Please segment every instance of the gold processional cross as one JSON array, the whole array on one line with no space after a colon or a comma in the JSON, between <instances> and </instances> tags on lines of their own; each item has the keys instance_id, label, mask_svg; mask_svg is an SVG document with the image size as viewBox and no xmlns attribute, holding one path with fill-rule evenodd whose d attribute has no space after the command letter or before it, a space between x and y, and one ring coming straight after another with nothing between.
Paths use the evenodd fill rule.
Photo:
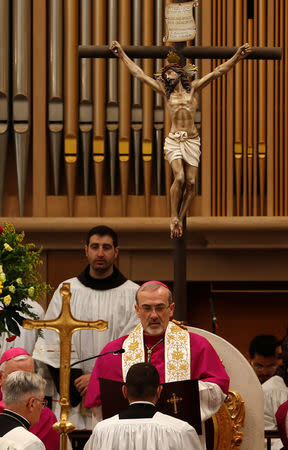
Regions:
<instances>
[{"instance_id":1,"label":"gold processional cross","mask_svg":"<svg viewBox=\"0 0 288 450\"><path fill-rule=\"evenodd\" d=\"M86 329L95 329L98 331L105 331L108 327L108 322L103 320L98 320L94 322L90 322L77 320L72 316L70 308L70 300L71 296L70 287L70 283L63 283L60 291L62 298L62 309L59 317L54 320L26 320L22 323L25 329L49 329L57 331L60 337L60 401L59 401L61 408L60 421L56 422L53 427L60 435L60 450L67 450L67 435L75 429L74 423L68 421L70 401L69 398L70 374L71 339L74 331Z\"/></svg>"},{"instance_id":2,"label":"gold processional cross","mask_svg":"<svg viewBox=\"0 0 288 450\"><path fill-rule=\"evenodd\" d=\"M175 393L173 393L171 398L166 401L169 403L173 403L174 409L174 414L177 414L178 413L177 406L177 402L181 401L184 399L181 397L177 397Z\"/></svg>"}]
</instances>

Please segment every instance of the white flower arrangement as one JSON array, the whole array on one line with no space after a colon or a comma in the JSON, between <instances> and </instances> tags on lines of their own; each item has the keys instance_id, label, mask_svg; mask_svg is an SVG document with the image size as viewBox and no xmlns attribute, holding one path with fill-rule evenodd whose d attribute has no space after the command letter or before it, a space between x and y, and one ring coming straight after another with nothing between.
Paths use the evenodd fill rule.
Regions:
<instances>
[{"instance_id":1,"label":"white flower arrangement","mask_svg":"<svg viewBox=\"0 0 288 450\"><path fill-rule=\"evenodd\" d=\"M33 319L39 319L31 310L31 306L27 301L28 297L34 300L39 301L42 296L51 291L51 287L42 281L38 271L38 266L43 263L40 257L41 249L35 251L35 246L33 243L23 244L24 232L18 234L15 230L14 225L6 223L3 229L0 225L0 334L7 331L8 335L7 341L13 341L15 337L20 335L20 331L19 326L21 326L25 318L29 317Z\"/></svg>"}]
</instances>

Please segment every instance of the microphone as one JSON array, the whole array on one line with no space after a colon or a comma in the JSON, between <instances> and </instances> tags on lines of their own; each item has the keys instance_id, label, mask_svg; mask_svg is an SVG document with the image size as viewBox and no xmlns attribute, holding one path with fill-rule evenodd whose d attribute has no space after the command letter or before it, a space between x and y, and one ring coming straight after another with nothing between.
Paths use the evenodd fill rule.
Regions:
<instances>
[{"instance_id":1,"label":"microphone","mask_svg":"<svg viewBox=\"0 0 288 450\"><path fill-rule=\"evenodd\" d=\"M215 310L214 303L212 295L210 295L209 300L211 309L212 321L212 330L213 334L217 334L218 326L218 324Z\"/></svg>"},{"instance_id":2,"label":"microphone","mask_svg":"<svg viewBox=\"0 0 288 450\"><path fill-rule=\"evenodd\" d=\"M92 356L93 357L88 357L88 358L77 361L71 364L70 367L72 367L80 363L96 358L109 354L113 353L114 355L119 354L121 354L125 352L125 349L121 348L120 349L113 351L111 351L107 352Z\"/></svg>"}]
</instances>

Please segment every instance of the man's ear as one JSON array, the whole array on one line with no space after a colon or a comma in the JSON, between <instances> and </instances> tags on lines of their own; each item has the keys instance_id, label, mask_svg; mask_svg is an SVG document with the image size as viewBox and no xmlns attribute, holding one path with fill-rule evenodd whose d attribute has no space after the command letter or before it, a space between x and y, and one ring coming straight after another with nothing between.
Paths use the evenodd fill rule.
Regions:
<instances>
[{"instance_id":1,"label":"man's ear","mask_svg":"<svg viewBox=\"0 0 288 450\"><path fill-rule=\"evenodd\" d=\"M157 400L159 399L162 391L163 387L162 385L159 385L156 392L156 396Z\"/></svg>"},{"instance_id":2,"label":"man's ear","mask_svg":"<svg viewBox=\"0 0 288 450\"><path fill-rule=\"evenodd\" d=\"M175 307L175 303L173 302L170 306L170 319L174 318L173 317Z\"/></svg>"},{"instance_id":3,"label":"man's ear","mask_svg":"<svg viewBox=\"0 0 288 450\"><path fill-rule=\"evenodd\" d=\"M127 398L127 389L125 383L122 387L122 391L124 398Z\"/></svg>"},{"instance_id":4,"label":"man's ear","mask_svg":"<svg viewBox=\"0 0 288 450\"><path fill-rule=\"evenodd\" d=\"M28 411L31 411L35 405L35 399L34 397L30 397L26 403L26 407L30 410Z\"/></svg>"},{"instance_id":5,"label":"man's ear","mask_svg":"<svg viewBox=\"0 0 288 450\"><path fill-rule=\"evenodd\" d=\"M138 317L139 319L140 317L140 311L139 307L137 303L136 302L134 306L135 308L136 313Z\"/></svg>"},{"instance_id":6,"label":"man's ear","mask_svg":"<svg viewBox=\"0 0 288 450\"><path fill-rule=\"evenodd\" d=\"M0 387L2 387L6 378L8 377L0 370Z\"/></svg>"},{"instance_id":7,"label":"man's ear","mask_svg":"<svg viewBox=\"0 0 288 450\"><path fill-rule=\"evenodd\" d=\"M115 247L115 251L114 260L116 260L118 258L119 254L119 247Z\"/></svg>"},{"instance_id":8,"label":"man's ear","mask_svg":"<svg viewBox=\"0 0 288 450\"><path fill-rule=\"evenodd\" d=\"M87 256L88 251L88 247L86 244L84 247L85 253L86 258Z\"/></svg>"}]
</instances>

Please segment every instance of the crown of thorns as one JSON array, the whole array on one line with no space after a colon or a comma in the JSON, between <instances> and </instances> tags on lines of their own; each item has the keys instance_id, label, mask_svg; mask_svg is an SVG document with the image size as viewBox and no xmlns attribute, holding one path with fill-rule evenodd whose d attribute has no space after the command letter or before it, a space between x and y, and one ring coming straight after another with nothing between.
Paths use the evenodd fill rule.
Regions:
<instances>
[{"instance_id":1,"label":"crown of thorns","mask_svg":"<svg viewBox=\"0 0 288 450\"><path fill-rule=\"evenodd\" d=\"M170 50L167 56L167 60L169 64L163 67L161 71L154 74L155 79L163 79L163 75L167 70L175 68L179 68L185 72L188 77L193 77L198 70L197 66L193 64L186 64L183 68L180 64L179 66L180 56L175 53L174 51Z\"/></svg>"}]
</instances>

